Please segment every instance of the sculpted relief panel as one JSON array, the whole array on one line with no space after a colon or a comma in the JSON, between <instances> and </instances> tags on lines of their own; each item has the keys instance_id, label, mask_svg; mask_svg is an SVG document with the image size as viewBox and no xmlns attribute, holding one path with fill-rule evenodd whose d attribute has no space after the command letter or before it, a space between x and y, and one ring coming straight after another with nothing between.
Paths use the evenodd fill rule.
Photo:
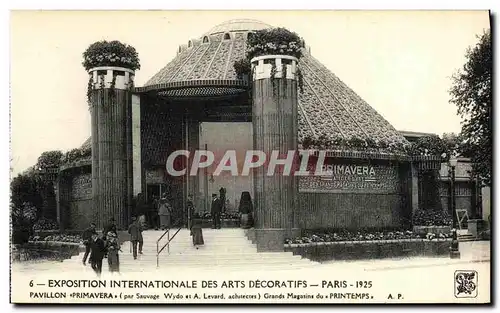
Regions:
<instances>
[{"instance_id":1,"label":"sculpted relief panel","mask_svg":"<svg viewBox=\"0 0 500 313\"><path fill-rule=\"evenodd\" d=\"M74 200L82 200L91 199L92 197L92 181L91 174L89 173L87 174L83 174L76 176L73 177L72 180L71 198Z\"/></svg>"}]
</instances>

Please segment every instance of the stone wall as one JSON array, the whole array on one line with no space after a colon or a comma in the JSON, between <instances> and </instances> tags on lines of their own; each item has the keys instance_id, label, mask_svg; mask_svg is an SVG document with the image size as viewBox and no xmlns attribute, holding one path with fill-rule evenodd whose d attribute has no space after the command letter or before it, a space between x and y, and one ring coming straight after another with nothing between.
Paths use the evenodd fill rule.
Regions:
<instances>
[{"instance_id":1,"label":"stone wall","mask_svg":"<svg viewBox=\"0 0 500 313\"><path fill-rule=\"evenodd\" d=\"M77 174L71 178L70 200L68 209L70 214L68 215L67 228L70 229L77 229L79 230L88 227L89 223L94 221L95 212L93 211L92 200L92 182L91 173L80 173L82 174Z\"/></svg>"}]
</instances>

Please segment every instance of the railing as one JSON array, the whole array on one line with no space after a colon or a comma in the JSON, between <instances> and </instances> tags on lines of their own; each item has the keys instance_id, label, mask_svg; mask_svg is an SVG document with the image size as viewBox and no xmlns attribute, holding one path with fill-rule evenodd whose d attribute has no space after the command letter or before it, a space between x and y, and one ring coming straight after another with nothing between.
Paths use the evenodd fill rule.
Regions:
<instances>
[{"instance_id":1,"label":"railing","mask_svg":"<svg viewBox=\"0 0 500 313\"><path fill-rule=\"evenodd\" d=\"M156 246L157 256L157 267L159 267L159 256L162 251L166 248L167 248L167 253L170 254L170 243L175 237L183 227L184 226L177 226L178 228L171 238L170 236L170 232L171 228L167 228L165 232L160 237L157 241ZM166 235L167 237L167 242L160 250L159 246L160 242ZM180 217L173 225L183 225L180 223L181 219Z\"/></svg>"}]
</instances>

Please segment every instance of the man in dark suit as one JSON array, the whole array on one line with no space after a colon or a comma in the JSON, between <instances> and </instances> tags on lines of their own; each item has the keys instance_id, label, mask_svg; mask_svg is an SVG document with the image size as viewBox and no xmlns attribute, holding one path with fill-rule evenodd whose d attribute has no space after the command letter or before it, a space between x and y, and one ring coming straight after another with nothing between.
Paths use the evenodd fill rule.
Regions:
<instances>
[{"instance_id":1,"label":"man in dark suit","mask_svg":"<svg viewBox=\"0 0 500 313\"><path fill-rule=\"evenodd\" d=\"M133 256L134 260L137 259L137 247L139 244L139 254L142 254L143 242L142 230L142 226L139 220L138 220L134 217L132 217L132 222L129 227L128 230L129 235L130 233L130 240L132 244L133 250Z\"/></svg>"},{"instance_id":2,"label":"man in dark suit","mask_svg":"<svg viewBox=\"0 0 500 313\"><path fill-rule=\"evenodd\" d=\"M99 277L102 271L102 263L104 256L106 252L105 244L104 240L100 238L97 234L93 234L92 237L90 258L89 258L91 265L92 268Z\"/></svg>"},{"instance_id":3,"label":"man in dark suit","mask_svg":"<svg viewBox=\"0 0 500 313\"><path fill-rule=\"evenodd\" d=\"M96 229L96 225L95 223L91 223L89 228L88 228L84 231L82 235L83 243L85 246L85 253L83 259L83 265L86 265L86 262L89 255L91 251L92 236L93 234L97 234Z\"/></svg>"},{"instance_id":4,"label":"man in dark suit","mask_svg":"<svg viewBox=\"0 0 500 313\"><path fill-rule=\"evenodd\" d=\"M212 199L211 212L213 223L213 227L211 228L216 229L214 228L220 229L221 227L221 213L222 207L220 199L217 196L217 194L212 194Z\"/></svg>"}]
</instances>

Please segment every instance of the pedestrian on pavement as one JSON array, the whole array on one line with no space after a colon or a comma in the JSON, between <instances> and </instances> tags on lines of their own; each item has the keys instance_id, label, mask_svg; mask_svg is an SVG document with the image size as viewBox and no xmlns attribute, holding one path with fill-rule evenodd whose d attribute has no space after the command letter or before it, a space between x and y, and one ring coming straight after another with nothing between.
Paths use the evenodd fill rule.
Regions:
<instances>
[{"instance_id":1,"label":"pedestrian on pavement","mask_svg":"<svg viewBox=\"0 0 500 313\"><path fill-rule=\"evenodd\" d=\"M211 212L213 223L213 229L220 229L221 227L221 217L222 205L220 200L217 195L218 194L212 194L212 199Z\"/></svg>"},{"instance_id":2,"label":"pedestrian on pavement","mask_svg":"<svg viewBox=\"0 0 500 313\"><path fill-rule=\"evenodd\" d=\"M85 247L85 251L83 259L83 264L85 267L87 259L91 251L92 237L92 235L96 234L97 236L96 228L96 224L94 223L90 223L90 226L86 229L84 231L82 235L83 243Z\"/></svg>"},{"instance_id":3,"label":"pedestrian on pavement","mask_svg":"<svg viewBox=\"0 0 500 313\"><path fill-rule=\"evenodd\" d=\"M106 237L107 242L106 246L108 253L108 262L109 270L111 273L118 272L119 274L119 251L121 251L120 244L119 242L116 234L112 232L108 232Z\"/></svg>"},{"instance_id":4,"label":"pedestrian on pavement","mask_svg":"<svg viewBox=\"0 0 500 313\"><path fill-rule=\"evenodd\" d=\"M137 260L137 248L139 248L139 254L144 254L142 253L143 243L143 238L142 233L143 229L141 224L139 220L134 217L132 217L132 222L129 227L128 230L129 235L130 233L130 240L132 244L133 250L133 258Z\"/></svg>"},{"instance_id":5,"label":"pedestrian on pavement","mask_svg":"<svg viewBox=\"0 0 500 313\"><path fill-rule=\"evenodd\" d=\"M93 233L95 234L92 234L90 243L91 253L89 259L92 268L97 275L100 276L102 271L102 265L103 259L106 253L106 248L104 240L100 238L99 237L97 233Z\"/></svg>"},{"instance_id":6,"label":"pedestrian on pavement","mask_svg":"<svg viewBox=\"0 0 500 313\"><path fill-rule=\"evenodd\" d=\"M166 197L165 193L160 200L158 211L158 214L160 218L160 226L162 230L165 230L170 227L172 210L171 206Z\"/></svg>"}]
</instances>

